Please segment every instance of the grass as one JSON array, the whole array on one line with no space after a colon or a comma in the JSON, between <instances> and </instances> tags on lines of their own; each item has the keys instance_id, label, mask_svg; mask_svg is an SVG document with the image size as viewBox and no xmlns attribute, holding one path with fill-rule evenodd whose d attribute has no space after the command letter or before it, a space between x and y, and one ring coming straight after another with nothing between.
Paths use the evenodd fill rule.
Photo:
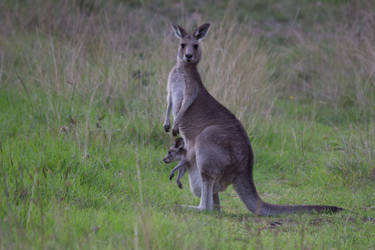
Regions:
<instances>
[{"instance_id":1,"label":"grass","mask_svg":"<svg viewBox=\"0 0 375 250\"><path fill-rule=\"evenodd\" d=\"M372 5L369 0L357 5L350 1L291 1L255 1L253 5L240 1L219 1L220 8L214 9L205 3L146 2L92 1L67 1L55 2L40 0L36 3L4 0L0 5L2 10L0 38L0 249L230 249L291 249L371 249L375 247L374 233L375 127L374 41ZM247 130L255 153L254 177L259 193L266 201L279 204L323 204L340 206L350 210L339 214L329 215L298 215L264 218L255 216L247 210L231 187L221 195L223 213L198 213L181 209L178 204L196 205L200 201L189 192L187 176L182 179L184 189L180 190L168 177L172 166L165 166L161 161L173 139L162 131L168 73L175 60L176 41L168 25L172 21L191 27L208 19L213 24L209 34L203 42L203 59L199 67L205 84L213 95L236 114ZM352 20L343 18L350 12L357 13ZM301 9L296 16L296 6Z\"/></svg>"}]
</instances>

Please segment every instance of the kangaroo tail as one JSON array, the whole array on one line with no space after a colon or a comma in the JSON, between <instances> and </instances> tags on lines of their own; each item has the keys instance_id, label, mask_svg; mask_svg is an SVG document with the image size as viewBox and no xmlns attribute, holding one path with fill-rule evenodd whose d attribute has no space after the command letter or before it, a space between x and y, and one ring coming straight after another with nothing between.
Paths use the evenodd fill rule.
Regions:
<instances>
[{"instance_id":1,"label":"kangaroo tail","mask_svg":"<svg viewBox=\"0 0 375 250\"><path fill-rule=\"evenodd\" d=\"M262 200L257 193L256 188L253 181L252 170L252 165L249 172L243 173L234 180L234 188L238 194L240 198L244 203L249 210L254 213L261 216L272 216L285 214L300 213L310 212L325 213L336 213L344 209L339 207L334 206L314 205L276 205L267 203Z\"/></svg>"}]
</instances>

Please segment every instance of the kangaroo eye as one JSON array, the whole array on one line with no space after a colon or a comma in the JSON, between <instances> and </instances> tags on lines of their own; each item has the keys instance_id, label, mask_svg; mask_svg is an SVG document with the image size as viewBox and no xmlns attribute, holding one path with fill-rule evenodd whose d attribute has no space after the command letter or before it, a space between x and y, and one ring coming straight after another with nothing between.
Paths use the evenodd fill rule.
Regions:
<instances>
[{"instance_id":1,"label":"kangaroo eye","mask_svg":"<svg viewBox=\"0 0 375 250\"><path fill-rule=\"evenodd\" d=\"M183 50L186 46L186 44L182 43L181 46L181 47Z\"/></svg>"},{"instance_id":2,"label":"kangaroo eye","mask_svg":"<svg viewBox=\"0 0 375 250\"><path fill-rule=\"evenodd\" d=\"M193 47L194 49L198 49L198 44L194 44Z\"/></svg>"}]
</instances>

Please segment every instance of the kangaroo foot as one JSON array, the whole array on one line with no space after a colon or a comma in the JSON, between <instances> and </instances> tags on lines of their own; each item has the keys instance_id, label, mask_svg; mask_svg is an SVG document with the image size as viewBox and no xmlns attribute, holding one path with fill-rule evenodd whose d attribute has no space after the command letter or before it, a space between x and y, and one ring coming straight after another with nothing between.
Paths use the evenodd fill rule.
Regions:
<instances>
[{"instance_id":1,"label":"kangaroo foot","mask_svg":"<svg viewBox=\"0 0 375 250\"><path fill-rule=\"evenodd\" d=\"M200 211L204 211L205 209L200 208L199 206L185 205L178 205L179 207L185 209L192 210L200 212Z\"/></svg>"},{"instance_id":2,"label":"kangaroo foot","mask_svg":"<svg viewBox=\"0 0 375 250\"><path fill-rule=\"evenodd\" d=\"M214 208L214 210L209 210L209 209L198 206L186 205L176 205L179 207L183 209L198 211L198 212L209 211L209 212L214 211L220 212L221 211L220 208Z\"/></svg>"}]
</instances>

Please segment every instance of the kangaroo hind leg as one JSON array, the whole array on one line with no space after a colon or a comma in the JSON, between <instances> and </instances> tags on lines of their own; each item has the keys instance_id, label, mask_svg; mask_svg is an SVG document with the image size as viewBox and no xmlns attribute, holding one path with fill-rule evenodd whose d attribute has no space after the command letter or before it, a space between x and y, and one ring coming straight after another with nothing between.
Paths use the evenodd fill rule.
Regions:
<instances>
[{"instance_id":1,"label":"kangaroo hind leg","mask_svg":"<svg viewBox=\"0 0 375 250\"><path fill-rule=\"evenodd\" d=\"M208 210L210 211L214 209L214 201L213 196L214 196L213 192L214 184L214 179L211 178L202 174L202 184L201 197L200 204L198 208L200 210Z\"/></svg>"}]
</instances>

